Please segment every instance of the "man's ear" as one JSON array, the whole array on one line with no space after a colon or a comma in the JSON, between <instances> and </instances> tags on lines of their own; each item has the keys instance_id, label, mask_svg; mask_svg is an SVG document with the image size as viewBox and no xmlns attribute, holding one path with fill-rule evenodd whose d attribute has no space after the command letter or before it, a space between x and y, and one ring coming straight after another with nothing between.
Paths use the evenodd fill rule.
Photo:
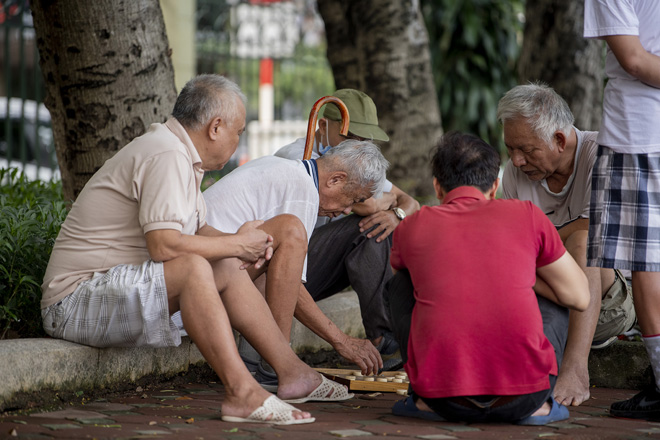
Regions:
<instances>
[{"instance_id":1,"label":"man's ear","mask_svg":"<svg viewBox=\"0 0 660 440\"><path fill-rule=\"evenodd\" d=\"M499 187L500 181L499 176L495 181L490 189L486 194L486 198L489 200L495 200L496 198L497 191Z\"/></svg>"},{"instance_id":2,"label":"man's ear","mask_svg":"<svg viewBox=\"0 0 660 440\"><path fill-rule=\"evenodd\" d=\"M333 186L345 183L347 180L347 173L343 171L335 171L331 173L326 182L328 187L329 186Z\"/></svg>"},{"instance_id":3,"label":"man's ear","mask_svg":"<svg viewBox=\"0 0 660 440\"><path fill-rule=\"evenodd\" d=\"M433 184L436 194L437 199L441 202L442 202L446 194L445 190L442 187L439 183L437 179L434 176L433 180Z\"/></svg>"},{"instance_id":4,"label":"man's ear","mask_svg":"<svg viewBox=\"0 0 660 440\"><path fill-rule=\"evenodd\" d=\"M215 141L218 138L220 129L222 127L223 123L222 119L220 117L216 117L212 119L208 125L207 133L208 133L209 138Z\"/></svg>"},{"instance_id":5,"label":"man's ear","mask_svg":"<svg viewBox=\"0 0 660 440\"><path fill-rule=\"evenodd\" d=\"M556 131L553 136L553 142L555 142L557 148L560 153L564 151L566 147L567 141L567 136L561 131Z\"/></svg>"},{"instance_id":6,"label":"man's ear","mask_svg":"<svg viewBox=\"0 0 660 440\"><path fill-rule=\"evenodd\" d=\"M320 132L321 136L322 134L323 136L327 134L328 126L328 119L324 118L318 120L318 128Z\"/></svg>"}]
</instances>

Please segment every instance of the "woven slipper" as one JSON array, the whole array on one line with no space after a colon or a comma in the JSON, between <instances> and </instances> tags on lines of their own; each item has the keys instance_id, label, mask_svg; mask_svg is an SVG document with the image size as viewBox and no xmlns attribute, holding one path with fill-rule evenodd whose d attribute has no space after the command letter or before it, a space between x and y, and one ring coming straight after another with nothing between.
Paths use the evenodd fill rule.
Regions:
<instances>
[{"instance_id":1,"label":"woven slipper","mask_svg":"<svg viewBox=\"0 0 660 440\"><path fill-rule=\"evenodd\" d=\"M299 419L295 419L292 414L293 411L299 411L298 409L284 402L275 396L273 394L265 400L263 404L254 411L246 418L231 416L222 416L221 420L228 422L265 423L269 424L282 425L305 424L314 422L316 418Z\"/></svg>"},{"instance_id":2,"label":"woven slipper","mask_svg":"<svg viewBox=\"0 0 660 440\"><path fill-rule=\"evenodd\" d=\"M410 417L433 421L445 421L444 418L434 412L430 411L420 410L416 405L411 395L407 399L396 401L392 408L392 413L397 416L406 417Z\"/></svg>"},{"instance_id":3,"label":"woven slipper","mask_svg":"<svg viewBox=\"0 0 660 440\"><path fill-rule=\"evenodd\" d=\"M332 381L321 375L322 381L320 385L308 395L302 398L284 400L284 402L291 403L303 403L313 401L344 401L352 398L354 394L348 392L345 386L336 382Z\"/></svg>"}]
</instances>

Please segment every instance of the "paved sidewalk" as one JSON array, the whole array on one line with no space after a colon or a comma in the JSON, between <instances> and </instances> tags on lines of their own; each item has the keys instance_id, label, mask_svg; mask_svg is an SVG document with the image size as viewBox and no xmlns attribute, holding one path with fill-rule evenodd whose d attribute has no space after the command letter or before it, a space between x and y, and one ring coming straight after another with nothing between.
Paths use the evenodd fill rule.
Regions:
<instances>
[{"instance_id":1,"label":"paved sidewalk","mask_svg":"<svg viewBox=\"0 0 660 440\"><path fill-rule=\"evenodd\" d=\"M0 416L0 438L61 439L108 439L112 438L131 439L155 438L174 439L233 439L237 440L266 439L281 439L285 440L355 438L383 439L402 438L429 439L527 439L547 437L562 439L637 439L660 438L660 423L611 418L607 415L610 402L630 397L635 391L601 388L592 388L592 398L584 404L571 410L571 418L565 422L539 427L529 427L500 424L489 425L481 424L470 425L444 422L432 422L393 416L390 410L393 403L402 397L393 393L377 394L362 393L344 403L312 403L296 405L301 409L309 411L316 417L316 423L293 426L278 426L265 424L228 423L220 420L220 408L225 388L219 383L188 383L174 388L141 389L106 399L101 399L48 412L36 412L31 414L11 413Z\"/></svg>"}]
</instances>

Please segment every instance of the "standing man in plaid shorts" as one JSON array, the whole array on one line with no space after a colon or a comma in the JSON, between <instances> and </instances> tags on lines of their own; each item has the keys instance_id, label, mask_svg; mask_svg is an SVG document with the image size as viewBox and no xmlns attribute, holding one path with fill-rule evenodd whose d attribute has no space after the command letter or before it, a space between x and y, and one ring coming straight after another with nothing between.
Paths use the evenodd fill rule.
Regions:
<instances>
[{"instance_id":1,"label":"standing man in plaid shorts","mask_svg":"<svg viewBox=\"0 0 660 440\"><path fill-rule=\"evenodd\" d=\"M613 416L647 419L660 419L660 291L660 33L658 29L660 21L660 3L656 0L585 0L584 36L588 38L602 38L607 42L606 73L609 79L604 94L603 117L598 138L599 147L593 172L588 254L588 265L631 270L634 301L638 319L654 373L656 383L627 401L613 403L610 412Z\"/></svg>"},{"instance_id":2,"label":"standing man in plaid shorts","mask_svg":"<svg viewBox=\"0 0 660 440\"><path fill-rule=\"evenodd\" d=\"M234 152L245 127L245 97L236 84L218 75L199 75L188 82L177 99L171 118L165 123L152 124L148 131L120 150L94 174L76 200L58 235L42 285L42 317L46 332L53 337L96 347L140 346L157 347L178 346L181 341L179 330L171 320L171 315L180 310L186 331L225 385L226 395L222 405L222 420L288 424L308 423L315 421L309 413L300 411L277 398L306 400L315 396L328 400L341 400L352 397L335 383L328 388L327 381L297 358L277 326L264 299L254 286L245 268L262 267L278 249L271 236L261 229L262 221L245 223L235 234L222 233L205 223L206 206L199 187L205 170L222 169ZM277 397L262 389L247 370L237 351L232 326L242 333L277 372L280 380Z\"/></svg>"}]
</instances>

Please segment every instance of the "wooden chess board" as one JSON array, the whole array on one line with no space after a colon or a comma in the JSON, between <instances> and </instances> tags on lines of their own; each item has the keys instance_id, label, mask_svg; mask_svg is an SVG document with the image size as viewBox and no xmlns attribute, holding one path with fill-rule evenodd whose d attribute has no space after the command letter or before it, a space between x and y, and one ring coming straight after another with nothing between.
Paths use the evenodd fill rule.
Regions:
<instances>
[{"instance_id":1,"label":"wooden chess board","mask_svg":"<svg viewBox=\"0 0 660 440\"><path fill-rule=\"evenodd\" d=\"M402 393L408 390L409 385L409 381L406 373L402 371L384 372L378 375L364 376L358 370L319 368L315 369L330 379L347 386L350 391L362 391L393 392Z\"/></svg>"}]
</instances>

